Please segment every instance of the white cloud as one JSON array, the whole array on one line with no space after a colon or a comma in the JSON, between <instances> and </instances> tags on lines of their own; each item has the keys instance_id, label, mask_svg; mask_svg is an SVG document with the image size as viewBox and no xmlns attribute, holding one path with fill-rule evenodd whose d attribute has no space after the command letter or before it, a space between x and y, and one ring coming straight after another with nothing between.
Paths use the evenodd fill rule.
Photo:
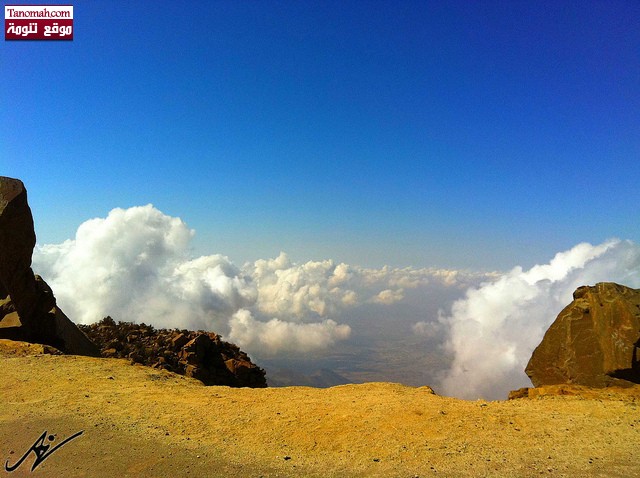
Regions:
<instances>
[{"instance_id":1,"label":"white cloud","mask_svg":"<svg viewBox=\"0 0 640 478\"><path fill-rule=\"evenodd\" d=\"M415 323L412 327L413 332L417 335L430 339L440 339L444 334L446 330L445 325L442 321L422 321Z\"/></svg>"},{"instance_id":2,"label":"white cloud","mask_svg":"<svg viewBox=\"0 0 640 478\"><path fill-rule=\"evenodd\" d=\"M72 318L82 323L90 323L110 314L118 315L124 320L134 316L144 321L154 317L162 317L165 310L169 313L171 298L167 292L173 267L186 257L185 251L193 233L181 220L167 216L151 206L112 210L106 218L86 221L78 229L75 239L56 245L44 245L34 250L33 269L45 278L52 287L60 304Z\"/></svg>"},{"instance_id":3,"label":"white cloud","mask_svg":"<svg viewBox=\"0 0 640 478\"><path fill-rule=\"evenodd\" d=\"M504 274L422 268L390 268L370 269L328 260L293 263L285 253L238 267L225 256L216 254L193 258L188 254L193 233L184 222L149 206L112 210L106 218L91 219L80 226L75 238L59 244L38 246L34 252L33 269L50 283L61 307L76 321L89 324L109 315L117 319L150 323L154 326L214 330L252 354L274 356L280 353L318 351L328 347L352 354L365 354L384 349L386 354L405 348L408 338L439 350L442 359L434 362L442 373L439 392L457 396L503 398L508 390L529 384L523 371L534 347L578 286L603 281L614 281L640 288L640 246L627 241L610 241L597 246L582 244L556 255L549 263L524 270L519 266ZM414 357L402 366L405 373L414 361L416 380L429 379L433 385L434 369L426 375L419 359L434 352L417 347L405 352ZM377 371L380 381L393 372L383 369Z\"/></svg>"},{"instance_id":4,"label":"white cloud","mask_svg":"<svg viewBox=\"0 0 640 478\"><path fill-rule=\"evenodd\" d=\"M281 253L276 259L255 261L252 273L258 287L258 292L257 308L266 315L279 315L289 316L300 321L312 318L324 317L335 314L345 305L356 304L353 290L337 287L348 281L349 273L349 266L342 264L336 266L332 260L318 261L312 261L299 265L291 263L285 253Z\"/></svg>"},{"instance_id":5,"label":"white cloud","mask_svg":"<svg viewBox=\"0 0 640 478\"><path fill-rule=\"evenodd\" d=\"M256 299L257 293L250 277L246 276L224 256L214 255L188 260L188 248L193 232L179 219L165 215L151 205L126 209L113 209L105 219L92 219L79 226L75 239L56 245L43 245L34 250L33 266L50 284L62 308L78 323L92 323L107 315L123 320L150 323L157 326L200 328L226 331L227 318L241 307L252 305Z\"/></svg>"},{"instance_id":6,"label":"white cloud","mask_svg":"<svg viewBox=\"0 0 640 478\"><path fill-rule=\"evenodd\" d=\"M203 256L193 260L178 264L174 269L170 281L171 287L179 298L188 302L200 304L205 309L230 315L241 308L253 305L257 297L257 291L250 277L242 272L224 256L218 255Z\"/></svg>"},{"instance_id":7,"label":"white cloud","mask_svg":"<svg viewBox=\"0 0 640 478\"><path fill-rule=\"evenodd\" d=\"M287 322L274 318L265 322L255 320L250 311L243 309L233 315L230 322L231 331L229 337L232 342L238 343L251 350L255 351L261 355L272 355L282 352L304 352L327 348L337 341L348 339L352 329L347 325L339 324L330 319L315 323L305 324Z\"/></svg>"},{"instance_id":8,"label":"white cloud","mask_svg":"<svg viewBox=\"0 0 640 478\"><path fill-rule=\"evenodd\" d=\"M539 343L546 330L558 314L572 299L572 293L578 286L603 281L619 282L632 287L640 287L640 246L628 241L612 240L596 246L584 243L557 254L549 264L537 265L526 271L516 267L495 281L467 291L466 296L453 304L449 315L441 317L441 322L449 330L445 350L454 354L453 364L440 385L444 393L465 398L504 398L509 390L531 385L523 371L533 350ZM425 326L416 325L416 331L421 332Z\"/></svg>"},{"instance_id":9,"label":"white cloud","mask_svg":"<svg viewBox=\"0 0 640 478\"><path fill-rule=\"evenodd\" d=\"M367 269L327 260L293 264L284 252L274 259L263 259L239 268L223 255L215 254L192 259L189 255L189 244L194 233L182 220L164 214L151 205L114 210L105 218L90 219L79 227L75 238L62 243L38 246L34 252L33 266L51 285L61 307L78 323L92 323L109 314L116 319L150 323L155 326L213 330L231 338L251 352L254 347L272 354L278 350L299 351L328 347L349 337L350 327L342 323L345 313L367 305L375 305L378 309L367 309L367 321L388 320L390 307L396 307L393 317L402 316L401 305L407 302L406 291L418 291L434 285L462 288L480 276L476 274L432 269L394 268Z\"/></svg>"},{"instance_id":10,"label":"white cloud","mask_svg":"<svg viewBox=\"0 0 640 478\"><path fill-rule=\"evenodd\" d=\"M281 253L277 258L273 259L256 261L250 273L258 286L258 300L256 306L261 313L268 315L282 315L292 317L300 321L335 315L346 309L370 302L389 305L405 300L405 289L425 288L431 285L441 285L463 289L477 282L479 278L487 279L490 275L470 272L423 268L394 268L368 269L342 263L336 264L331 260L306 262L302 264L292 264L285 253Z\"/></svg>"},{"instance_id":11,"label":"white cloud","mask_svg":"<svg viewBox=\"0 0 640 478\"><path fill-rule=\"evenodd\" d=\"M402 301L404 298L404 292L402 288L396 290L386 289L378 293L372 300L377 303L383 304L390 305L396 302Z\"/></svg>"}]
</instances>

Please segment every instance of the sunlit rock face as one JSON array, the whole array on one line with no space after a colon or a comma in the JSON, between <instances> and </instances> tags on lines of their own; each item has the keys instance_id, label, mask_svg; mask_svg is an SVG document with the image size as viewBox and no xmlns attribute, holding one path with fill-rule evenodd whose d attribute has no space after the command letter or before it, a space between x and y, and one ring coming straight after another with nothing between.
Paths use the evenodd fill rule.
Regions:
<instances>
[{"instance_id":1,"label":"sunlit rock face","mask_svg":"<svg viewBox=\"0 0 640 478\"><path fill-rule=\"evenodd\" d=\"M525 371L535 386L569 383L594 387L627 386L640 382L640 289L633 289L614 283L599 283L594 286L579 287L573 294L574 299L558 316L546 333L541 343L534 351Z\"/></svg>"}]
</instances>

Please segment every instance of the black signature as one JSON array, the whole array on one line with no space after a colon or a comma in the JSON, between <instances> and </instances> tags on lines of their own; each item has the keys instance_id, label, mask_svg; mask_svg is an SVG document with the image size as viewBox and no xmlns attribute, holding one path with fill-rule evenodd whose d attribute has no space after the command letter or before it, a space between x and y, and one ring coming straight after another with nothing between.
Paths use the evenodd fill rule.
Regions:
<instances>
[{"instance_id":1,"label":"black signature","mask_svg":"<svg viewBox=\"0 0 640 478\"><path fill-rule=\"evenodd\" d=\"M42 434L20 459L13 465L9 467L9 459L5 463L5 470L8 472L12 472L20 466L32 451L35 455L35 459L30 471L33 471L52 454L64 445L83 434L83 430L82 430L65 439L50 450L51 444L47 444L46 441L53 442L55 438L55 435L48 435L46 430Z\"/></svg>"}]
</instances>

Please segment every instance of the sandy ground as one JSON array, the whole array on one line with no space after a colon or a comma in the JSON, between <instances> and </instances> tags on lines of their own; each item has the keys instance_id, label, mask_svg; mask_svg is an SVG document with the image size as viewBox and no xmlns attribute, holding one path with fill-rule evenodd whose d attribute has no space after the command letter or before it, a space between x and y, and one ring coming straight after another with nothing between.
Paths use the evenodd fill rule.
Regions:
<instances>
[{"instance_id":1,"label":"sandy ground","mask_svg":"<svg viewBox=\"0 0 640 478\"><path fill-rule=\"evenodd\" d=\"M43 354L42 347L0 341L0 458L2 465L0 476L67 477L374 477L563 476L640 477L640 388L599 390L550 388L537 390L538 397L506 401L466 401L434 395L428 387L414 388L385 382L320 389L300 387L261 389L233 389L226 387L206 387L194 380L117 360ZM33 450L14 472L6 472L5 465L13 466L46 430L51 448L79 431L84 433L47 456L32 473Z\"/></svg>"}]
</instances>

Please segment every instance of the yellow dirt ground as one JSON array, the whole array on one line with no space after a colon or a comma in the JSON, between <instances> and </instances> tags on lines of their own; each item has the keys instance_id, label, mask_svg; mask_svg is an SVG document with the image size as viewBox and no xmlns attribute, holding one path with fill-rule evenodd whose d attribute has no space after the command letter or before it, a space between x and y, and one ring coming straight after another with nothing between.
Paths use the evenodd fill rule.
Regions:
<instances>
[{"instance_id":1,"label":"yellow dirt ground","mask_svg":"<svg viewBox=\"0 0 640 478\"><path fill-rule=\"evenodd\" d=\"M561 395L563 387L536 389L537 397L507 401L466 401L434 395L428 387L413 388L387 382L319 389L300 387L261 389L234 389L226 387L206 387L194 380L117 360L43 354L42 347L0 340L0 476L67 477L356 477L507 477L559 476L640 477L640 387L601 391L571 388L572 395ZM83 434L53 452L31 473L35 455L32 451L22 465L10 473L3 468L16 463L44 431L56 435L51 447L82 429Z\"/></svg>"}]
</instances>

